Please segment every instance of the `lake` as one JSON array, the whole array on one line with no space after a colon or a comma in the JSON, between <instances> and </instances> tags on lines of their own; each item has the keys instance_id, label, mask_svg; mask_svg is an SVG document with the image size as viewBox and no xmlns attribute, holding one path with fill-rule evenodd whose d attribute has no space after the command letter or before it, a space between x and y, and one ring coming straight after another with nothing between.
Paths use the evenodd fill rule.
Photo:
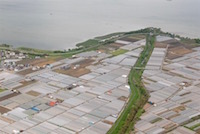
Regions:
<instances>
[{"instance_id":1,"label":"lake","mask_svg":"<svg viewBox=\"0 0 200 134\"><path fill-rule=\"evenodd\" d=\"M22 46L43 49L66 49L74 47L76 43L98 36L121 31L131 31L152 26L162 28L163 31L166 31L181 35L195 38L200 36L200 0L126 0L0 0L0 43L5 43L10 44L16 47Z\"/></svg>"}]
</instances>

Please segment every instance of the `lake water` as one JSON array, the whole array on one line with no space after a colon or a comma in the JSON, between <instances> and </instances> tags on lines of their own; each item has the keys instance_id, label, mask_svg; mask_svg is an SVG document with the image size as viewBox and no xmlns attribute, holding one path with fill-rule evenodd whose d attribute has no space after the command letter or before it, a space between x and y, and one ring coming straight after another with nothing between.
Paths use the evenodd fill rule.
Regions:
<instances>
[{"instance_id":1,"label":"lake water","mask_svg":"<svg viewBox=\"0 0 200 134\"><path fill-rule=\"evenodd\" d=\"M185 36L194 37L200 37L200 0L126 0L0 0L0 43L5 43L17 46L23 46L44 49L65 49L74 47L77 42L81 42L92 37L103 35L114 32L125 31L130 31L152 26L161 28L165 31L171 32Z\"/></svg>"}]
</instances>

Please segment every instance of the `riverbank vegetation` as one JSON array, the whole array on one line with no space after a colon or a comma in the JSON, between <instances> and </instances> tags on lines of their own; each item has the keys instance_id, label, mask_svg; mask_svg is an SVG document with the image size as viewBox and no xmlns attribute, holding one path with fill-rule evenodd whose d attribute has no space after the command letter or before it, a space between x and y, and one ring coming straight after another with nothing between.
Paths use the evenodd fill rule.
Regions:
<instances>
[{"instance_id":1,"label":"riverbank vegetation","mask_svg":"<svg viewBox=\"0 0 200 134\"><path fill-rule=\"evenodd\" d=\"M150 57L154 47L155 40L155 36L152 36L148 35L147 38L147 42L141 55L134 66L133 67L130 72L128 82L130 86L131 93L130 94L129 100L123 111L115 123L112 127L108 132L107 134L126 134L131 133L129 132L133 130L133 127L135 123L139 118L144 111L143 108L147 101L149 96L143 85L143 84L141 81L143 70L143 69L146 65Z\"/></svg>"}]
</instances>

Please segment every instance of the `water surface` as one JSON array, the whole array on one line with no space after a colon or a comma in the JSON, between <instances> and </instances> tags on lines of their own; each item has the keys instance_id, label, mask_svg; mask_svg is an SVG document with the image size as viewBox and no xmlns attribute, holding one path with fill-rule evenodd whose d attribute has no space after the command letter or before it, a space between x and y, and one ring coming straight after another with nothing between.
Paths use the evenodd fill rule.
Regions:
<instances>
[{"instance_id":1,"label":"water surface","mask_svg":"<svg viewBox=\"0 0 200 134\"><path fill-rule=\"evenodd\" d=\"M4 43L11 44L15 46L21 46L45 49L65 49L74 47L77 42L80 42L89 38L114 32L135 30L151 26L161 28L165 31L171 32L185 36L194 37L200 37L200 0L174 0L170 1L164 0L0 0L0 43Z\"/></svg>"}]
</instances>

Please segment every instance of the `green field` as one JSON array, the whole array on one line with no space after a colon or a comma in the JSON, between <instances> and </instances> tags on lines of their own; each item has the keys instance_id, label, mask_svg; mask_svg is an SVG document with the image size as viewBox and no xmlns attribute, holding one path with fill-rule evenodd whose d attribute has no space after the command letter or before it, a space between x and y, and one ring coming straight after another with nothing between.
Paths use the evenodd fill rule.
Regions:
<instances>
[{"instance_id":1,"label":"green field","mask_svg":"<svg viewBox=\"0 0 200 134\"><path fill-rule=\"evenodd\" d=\"M117 56L125 53L129 51L128 50L120 49L117 50L113 52L112 53L113 56Z\"/></svg>"},{"instance_id":2,"label":"green field","mask_svg":"<svg viewBox=\"0 0 200 134\"><path fill-rule=\"evenodd\" d=\"M4 90L5 89L1 89L0 87L0 92L3 92Z\"/></svg>"},{"instance_id":3,"label":"green field","mask_svg":"<svg viewBox=\"0 0 200 134\"><path fill-rule=\"evenodd\" d=\"M80 46L84 47L88 47L98 45L99 43L99 41L94 39L90 39L86 41L81 43L79 43L75 46L81 47Z\"/></svg>"},{"instance_id":4,"label":"green field","mask_svg":"<svg viewBox=\"0 0 200 134\"><path fill-rule=\"evenodd\" d=\"M188 129L194 130L199 127L200 127L200 123L199 123L197 124L196 124L193 126Z\"/></svg>"}]
</instances>

